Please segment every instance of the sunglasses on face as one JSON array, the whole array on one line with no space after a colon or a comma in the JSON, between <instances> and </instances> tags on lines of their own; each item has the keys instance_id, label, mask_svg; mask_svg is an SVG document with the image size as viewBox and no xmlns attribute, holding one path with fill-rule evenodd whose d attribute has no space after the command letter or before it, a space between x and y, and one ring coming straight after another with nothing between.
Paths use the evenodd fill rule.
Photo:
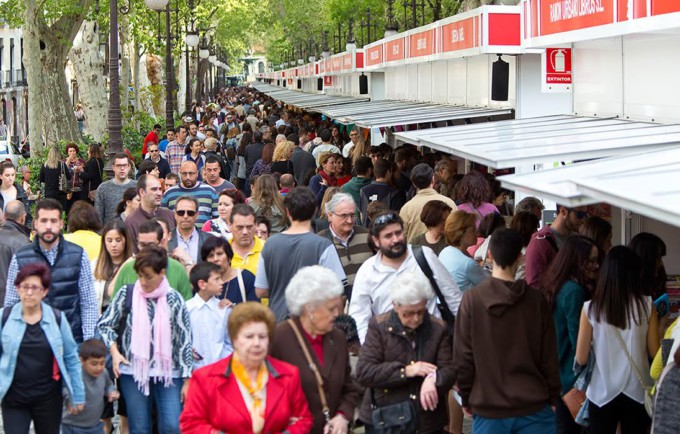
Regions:
<instances>
[{"instance_id":1,"label":"sunglasses on face","mask_svg":"<svg viewBox=\"0 0 680 434\"><path fill-rule=\"evenodd\" d=\"M579 220L583 219L587 217L588 217L588 212L586 211L579 210L569 209L569 212L573 212Z\"/></svg>"},{"instance_id":2,"label":"sunglasses on face","mask_svg":"<svg viewBox=\"0 0 680 434\"><path fill-rule=\"evenodd\" d=\"M190 217L192 217L196 215L197 211L193 210L176 210L176 214L181 217L183 217L186 215L188 215Z\"/></svg>"}]
</instances>

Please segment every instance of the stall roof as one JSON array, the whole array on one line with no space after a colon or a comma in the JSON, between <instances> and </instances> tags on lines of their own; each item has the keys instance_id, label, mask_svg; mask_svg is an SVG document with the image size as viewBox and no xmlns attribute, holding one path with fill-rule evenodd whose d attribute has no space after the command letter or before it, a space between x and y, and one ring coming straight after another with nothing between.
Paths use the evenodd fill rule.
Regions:
<instances>
[{"instance_id":1,"label":"stall roof","mask_svg":"<svg viewBox=\"0 0 680 434\"><path fill-rule=\"evenodd\" d=\"M602 118L562 115L497 122L436 129L421 130L394 134L398 140L443 151L494 168L507 168L530 164L591 159L622 155L644 150L649 151L665 147L671 144L680 144L680 125L666 125L609 118Z\"/></svg>"},{"instance_id":2,"label":"stall roof","mask_svg":"<svg viewBox=\"0 0 680 434\"><path fill-rule=\"evenodd\" d=\"M566 205L576 205L603 202L647 216L680 227L680 185L677 181L677 175L680 171L680 145L656 151L609 158L566 166L561 168L536 172L503 176L498 178L503 186L539 196L547 197Z\"/></svg>"},{"instance_id":3,"label":"stall roof","mask_svg":"<svg viewBox=\"0 0 680 434\"><path fill-rule=\"evenodd\" d=\"M349 106L341 106L320 110L325 115L346 124L352 124L365 128L374 128L442 121L460 119L497 116L512 113L512 109L501 109L479 108L407 101L385 100L367 102L360 104L353 104Z\"/></svg>"},{"instance_id":4,"label":"stall roof","mask_svg":"<svg viewBox=\"0 0 680 434\"><path fill-rule=\"evenodd\" d=\"M288 90L262 83L253 83L255 89L287 104L294 105L303 109L321 113L344 124L353 124L365 128L374 128L471 118L487 117L512 113L512 109L496 109L467 107L408 101L388 100L371 101L361 98L319 94L312 94Z\"/></svg>"}]
</instances>

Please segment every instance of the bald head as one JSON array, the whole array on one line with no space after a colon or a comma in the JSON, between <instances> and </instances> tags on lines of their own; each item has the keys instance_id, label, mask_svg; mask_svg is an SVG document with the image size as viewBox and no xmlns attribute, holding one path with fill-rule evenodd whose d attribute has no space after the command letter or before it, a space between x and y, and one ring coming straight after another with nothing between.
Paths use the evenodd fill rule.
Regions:
<instances>
[{"instance_id":1,"label":"bald head","mask_svg":"<svg viewBox=\"0 0 680 434\"><path fill-rule=\"evenodd\" d=\"M197 185L198 175L197 167L195 163L190 161L186 161L181 164L180 169L180 176L183 188L192 188Z\"/></svg>"},{"instance_id":2,"label":"bald head","mask_svg":"<svg viewBox=\"0 0 680 434\"><path fill-rule=\"evenodd\" d=\"M23 224L25 223L26 215L24 204L21 201L16 200L12 201L6 204L4 215L5 220L11 220L18 223Z\"/></svg>"},{"instance_id":3,"label":"bald head","mask_svg":"<svg viewBox=\"0 0 680 434\"><path fill-rule=\"evenodd\" d=\"M279 180L279 183L281 188L293 188L295 185L295 178L290 174L282 174Z\"/></svg>"}]
</instances>

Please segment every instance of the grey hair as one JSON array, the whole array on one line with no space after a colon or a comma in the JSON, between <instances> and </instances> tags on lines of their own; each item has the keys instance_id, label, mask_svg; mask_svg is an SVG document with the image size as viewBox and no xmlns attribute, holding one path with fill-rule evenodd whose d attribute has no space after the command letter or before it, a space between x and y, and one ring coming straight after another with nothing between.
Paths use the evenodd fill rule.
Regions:
<instances>
[{"instance_id":1,"label":"grey hair","mask_svg":"<svg viewBox=\"0 0 680 434\"><path fill-rule=\"evenodd\" d=\"M407 306L417 304L423 301L429 301L434 297L434 293L426 277L419 275L412 271L407 271L400 273L390 287L390 295L393 302L400 306L405 305Z\"/></svg>"},{"instance_id":2,"label":"grey hair","mask_svg":"<svg viewBox=\"0 0 680 434\"><path fill-rule=\"evenodd\" d=\"M301 315L304 309L307 305L325 301L343 295L343 284L335 273L331 270L322 266L315 265L301 268L293 277L290 281L285 290L285 294L286 304L290 313L297 316Z\"/></svg>"},{"instance_id":3,"label":"grey hair","mask_svg":"<svg viewBox=\"0 0 680 434\"><path fill-rule=\"evenodd\" d=\"M287 139L285 135L283 134L278 134L275 139L275 143L281 142L285 142Z\"/></svg>"},{"instance_id":4,"label":"grey hair","mask_svg":"<svg viewBox=\"0 0 680 434\"><path fill-rule=\"evenodd\" d=\"M344 202L355 204L353 197L349 193L339 192L332 196L332 198L325 204L324 208L325 214L333 213L337 207L339 205Z\"/></svg>"}]
</instances>

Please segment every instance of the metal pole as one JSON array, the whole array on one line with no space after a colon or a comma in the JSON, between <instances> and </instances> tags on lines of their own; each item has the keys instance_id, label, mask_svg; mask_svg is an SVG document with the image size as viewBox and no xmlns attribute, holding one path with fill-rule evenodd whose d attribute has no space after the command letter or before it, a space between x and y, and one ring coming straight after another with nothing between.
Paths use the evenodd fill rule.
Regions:
<instances>
[{"instance_id":1,"label":"metal pole","mask_svg":"<svg viewBox=\"0 0 680 434\"><path fill-rule=\"evenodd\" d=\"M170 4L166 5L166 84L166 127L174 127L173 91L174 89L174 70L172 62L172 45L170 29L171 25Z\"/></svg>"},{"instance_id":2,"label":"metal pole","mask_svg":"<svg viewBox=\"0 0 680 434\"><path fill-rule=\"evenodd\" d=\"M185 104L185 111L188 111L190 109L192 100L191 90L190 67L190 63L189 46L185 42L185 53L186 63L185 68L186 74L186 78L185 83L186 81Z\"/></svg>"},{"instance_id":3,"label":"metal pole","mask_svg":"<svg viewBox=\"0 0 680 434\"><path fill-rule=\"evenodd\" d=\"M116 153L122 152L122 139L121 135L122 121L120 103L119 78L119 67L118 62L119 56L118 43L118 5L117 0L110 0L110 27L109 50L109 101L107 125L109 133L109 139L108 148L109 160L106 169L113 175L112 165L113 157Z\"/></svg>"},{"instance_id":4,"label":"metal pole","mask_svg":"<svg viewBox=\"0 0 680 434\"><path fill-rule=\"evenodd\" d=\"M370 7L366 7L367 25L367 37L369 45L372 41L371 34L371 11Z\"/></svg>"},{"instance_id":5,"label":"metal pole","mask_svg":"<svg viewBox=\"0 0 680 434\"><path fill-rule=\"evenodd\" d=\"M412 16L413 27L412 28L418 27L417 16L417 7L416 0L411 0Z\"/></svg>"}]
</instances>

